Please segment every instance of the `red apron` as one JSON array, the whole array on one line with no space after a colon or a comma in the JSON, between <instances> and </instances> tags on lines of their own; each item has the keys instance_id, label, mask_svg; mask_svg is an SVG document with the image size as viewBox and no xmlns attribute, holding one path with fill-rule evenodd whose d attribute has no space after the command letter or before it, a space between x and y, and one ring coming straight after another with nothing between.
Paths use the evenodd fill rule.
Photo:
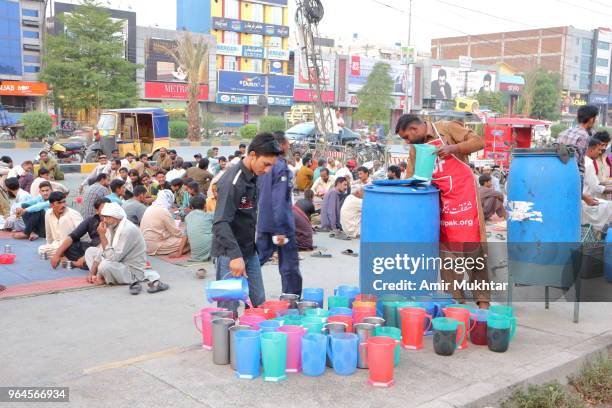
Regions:
<instances>
[{"instance_id":1,"label":"red apron","mask_svg":"<svg viewBox=\"0 0 612 408\"><path fill-rule=\"evenodd\" d=\"M479 205L475 180L470 167L453 155L449 155L444 158L437 157L431 183L440 190L440 243L454 243L481 242L478 208ZM446 145L435 126L431 124L438 138L428 143L437 147Z\"/></svg>"}]
</instances>

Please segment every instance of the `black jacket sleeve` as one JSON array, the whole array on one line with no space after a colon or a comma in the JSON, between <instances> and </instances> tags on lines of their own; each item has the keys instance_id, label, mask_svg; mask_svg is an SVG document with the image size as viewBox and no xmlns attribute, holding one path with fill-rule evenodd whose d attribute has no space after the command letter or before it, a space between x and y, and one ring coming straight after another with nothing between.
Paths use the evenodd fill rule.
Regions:
<instances>
[{"instance_id":1,"label":"black jacket sleeve","mask_svg":"<svg viewBox=\"0 0 612 408\"><path fill-rule=\"evenodd\" d=\"M236 191L239 185L233 185L233 178L223 177L218 184L218 196L213 224L213 231L214 237L218 242L220 246L224 248L227 255L230 259L239 258L243 256L236 238L230 225L234 219L238 207L237 198L242 195Z\"/></svg>"}]
</instances>

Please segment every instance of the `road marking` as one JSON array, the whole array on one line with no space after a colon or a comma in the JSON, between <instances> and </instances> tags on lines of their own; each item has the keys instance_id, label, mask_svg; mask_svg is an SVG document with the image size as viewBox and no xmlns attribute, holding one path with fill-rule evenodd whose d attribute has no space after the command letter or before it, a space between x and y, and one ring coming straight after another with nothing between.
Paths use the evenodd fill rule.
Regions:
<instances>
[{"instance_id":1,"label":"road marking","mask_svg":"<svg viewBox=\"0 0 612 408\"><path fill-rule=\"evenodd\" d=\"M176 347L152 353L139 356L124 360L109 363L89 368L84 369L83 372L86 375L129 366L134 364L159 358L167 356L174 355L187 351L197 349L201 347L201 346L196 345L185 347Z\"/></svg>"}]
</instances>

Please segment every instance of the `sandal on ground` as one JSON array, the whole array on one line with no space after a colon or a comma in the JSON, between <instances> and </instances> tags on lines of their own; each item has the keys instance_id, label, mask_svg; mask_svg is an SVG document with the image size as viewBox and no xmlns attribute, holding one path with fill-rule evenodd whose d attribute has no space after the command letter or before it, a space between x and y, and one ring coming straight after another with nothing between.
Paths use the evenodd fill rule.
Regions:
<instances>
[{"instance_id":1,"label":"sandal on ground","mask_svg":"<svg viewBox=\"0 0 612 408\"><path fill-rule=\"evenodd\" d=\"M359 256L359 254L350 249L346 249L346 250L342 252L342 254L350 256L357 257Z\"/></svg>"},{"instance_id":2,"label":"sandal on ground","mask_svg":"<svg viewBox=\"0 0 612 408\"><path fill-rule=\"evenodd\" d=\"M323 253L323 252L319 250L320 251L316 251L311 254L311 257L320 258L331 258L332 256L332 255L327 253Z\"/></svg>"},{"instance_id":3,"label":"sandal on ground","mask_svg":"<svg viewBox=\"0 0 612 408\"><path fill-rule=\"evenodd\" d=\"M343 232L340 232L336 234L335 238L340 240L344 240L348 241L353 239L347 235Z\"/></svg>"},{"instance_id":4,"label":"sandal on ground","mask_svg":"<svg viewBox=\"0 0 612 408\"><path fill-rule=\"evenodd\" d=\"M506 240L506 237L503 235L498 233L494 235L496 236L495 237L500 240Z\"/></svg>"},{"instance_id":5,"label":"sandal on ground","mask_svg":"<svg viewBox=\"0 0 612 408\"><path fill-rule=\"evenodd\" d=\"M204 268L199 268L195 273L196 278L201 279L205 279L207 275L207 270Z\"/></svg>"},{"instance_id":6,"label":"sandal on ground","mask_svg":"<svg viewBox=\"0 0 612 408\"><path fill-rule=\"evenodd\" d=\"M319 227L317 226L315 226L314 229L316 232L331 232L331 229Z\"/></svg>"},{"instance_id":7,"label":"sandal on ground","mask_svg":"<svg viewBox=\"0 0 612 408\"><path fill-rule=\"evenodd\" d=\"M142 286L141 286L140 282L134 282L129 286L129 290L130 294L134 295L138 295L142 290Z\"/></svg>"},{"instance_id":8,"label":"sandal on ground","mask_svg":"<svg viewBox=\"0 0 612 408\"><path fill-rule=\"evenodd\" d=\"M155 281L149 284L149 288L147 290L148 293L156 293L164 291L169 289L169 285L162 282L158 280Z\"/></svg>"}]
</instances>

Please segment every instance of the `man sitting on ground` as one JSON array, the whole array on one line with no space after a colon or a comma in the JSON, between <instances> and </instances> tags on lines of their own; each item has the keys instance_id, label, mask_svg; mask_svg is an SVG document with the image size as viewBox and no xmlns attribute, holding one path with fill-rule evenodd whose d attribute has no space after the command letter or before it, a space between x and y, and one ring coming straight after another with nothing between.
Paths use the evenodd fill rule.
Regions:
<instances>
[{"instance_id":1,"label":"man sitting on ground","mask_svg":"<svg viewBox=\"0 0 612 408\"><path fill-rule=\"evenodd\" d=\"M174 205L174 197L171 191L167 190L161 190L158 194L157 198L149 208L145 212L141 221L140 228L144 236L148 255L171 255L171 257L179 257L189 251L189 247L187 238L176 225L171 212L170 212Z\"/></svg>"},{"instance_id":2,"label":"man sitting on ground","mask_svg":"<svg viewBox=\"0 0 612 408\"><path fill-rule=\"evenodd\" d=\"M392 165L388 167L387 174L387 179L392 180L397 180L401 179L401 168L395 165Z\"/></svg>"},{"instance_id":3,"label":"man sitting on ground","mask_svg":"<svg viewBox=\"0 0 612 408\"><path fill-rule=\"evenodd\" d=\"M495 214L501 218L505 218L504 199L503 193L500 192L494 189L491 176L487 174L484 174L479 177L479 186L478 192L483 210L485 220L489 220Z\"/></svg>"},{"instance_id":4,"label":"man sitting on ground","mask_svg":"<svg viewBox=\"0 0 612 408\"><path fill-rule=\"evenodd\" d=\"M361 166L357 168L357 178L352 185L352 187L360 186L362 188L371 183L371 181L369 171L366 167L362 166Z\"/></svg>"},{"instance_id":5,"label":"man sitting on ground","mask_svg":"<svg viewBox=\"0 0 612 408\"><path fill-rule=\"evenodd\" d=\"M86 250L90 247L96 247L101 243L97 229L100 222L100 211L105 204L111 202L106 198L102 198L96 201L95 206L96 214L91 217L84 219L64 240L54 254L50 261L52 268L55 269L62 260L71 260L73 266L79 268L86 268L84 255ZM88 235L90 241L83 241L84 236Z\"/></svg>"},{"instance_id":6,"label":"man sitting on ground","mask_svg":"<svg viewBox=\"0 0 612 408\"><path fill-rule=\"evenodd\" d=\"M5 180L5 185L8 195L10 207L8 216L5 220L4 227L5 230L11 230L17 232L25 230L25 225L22 218L16 216L16 211L21 208L21 204L28 202L32 199L29 193L21 188L17 177L12 177Z\"/></svg>"},{"instance_id":7,"label":"man sitting on ground","mask_svg":"<svg viewBox=\"0 0 612 408\"><path fill-rule=\"evenodd\" d=\"M28 160L19 165L15 166L10 170L8 174L8 178L14 177L18 178L20 187L27 192L30 193L30 188L34 179L33 172L33 165L32 161Z\"/></svg>"},{"instance_id":8,"label":"man sitting on ground","mask_svg":"<svg viewBox=\"0 0 612 408\"><path fill-rule=\"evenodd\" d=\"M186 172L186 171L183 167L183 159L179 158L177 158L174 163L173 169L167 172L166 175L166 180L171 183L175 180L177 179L181 179L185 176Z\"/></svg>"},{"instance_id":9,"label":"man sitting on ground","mask_svg":"<svg viewBox=\"0 0 612 408\"><path fill-rule=\"evenodd\" d=\"M207 158L203 158L198 162L197 166L192 167L187 170L186 176L193 179L198 184L199 190L202 194L207 194L210 184L210 183L213 178L212 174L208 171L209 161Z\"/></svg>"},{"instance_id":10,"label":"man sitting on ground","mask_svg":"<svg viewBox=\"0 0 612 408\"><path fill-rule=\"evenodd\" d=\"M314 172L310 167L312 163L312 159L305 157L302 161L302 167L298 171L296 177L295 184L295 188L300 191L304 191L312 188L313 184L313 180Z\"/></svg>"},{"instance_id":11,"label":"man sitting on ground","mask_svg":"<svg viewBox=\"0 0 612 408\"><path fill-rule=\"evenodd\" d=\"M13 234L13 239L26 239L33 241L40 237L45 238L45 215L50 206L48 199L52 191L50 182L44 181L39 184L40 195L24 203L21 203L20 207L16 208L15 214L17 218L23 218L24 230Z\"/></svg>"},{"instance_id":12,"label":"man sitting on ground","mask_svg":"<svg viewBox=\"0 0 612 408\"><path fill-rule=\"evenodd\" d=\"M302 250L309 251L314 249L313 242L313 230L311 222L309 217L296 203L292 208L295 224L295 237L298 249L298 250ZM312 190L307 190L306 192L310 191L312 195Z\"/></svg>"},{"instance_id":13,"label":"man sitting on ground","mask_svg":"<svg viewBox=\"0 0 612 408\"><path fill-rule=\"evenodd\" d=\"M40 156L39 166L48 170L54 180L64 180L64 174L61 170L59 165L55 159L50 158L47 151L42 151L39 156Z\"/></svg>"},{"instance_id":14,"label":"man sitting on ground","mask_svg":"<svg viewBox=\"0 0 612 408\"><path fill-rule=\"evenodd\" d=\"M128 219L135 224L139 226L143 216L147 208L145 204L146 202L146 196L147 192L144 186L139 185L134 188L133 197L127 200L122 206L122 207L126 213Z\"/></svg>"},{"instance_id":15,"label":"man sitting on ground","mask_svg":"<svg viewBox=\"0 0 612 408\"><path fill-rule=\"evenodd\" d=\"M360 236L360 232L362 208L363 191L362 187L358 185L353 185L352 192L345 200L340 211L340 222L343 231L349 238L357 238Z\"/></svg>"},{"instance_id":16,"label":"man sitting on ground","mask_svg":"<svg viewBox=\"0 0 612 408\"><path fill-rule=\"evenodd\" d=\"M50 174L49 170L44 168L40 168L38 172L38 178L34 179L31 185L30 190L30 194L33 198L37 197L40 193L39 189L41 183L46 181L50 183L52 191L57 191L62 192L67 194L69 190L64 186L60 183L51 180Z\"/></svg>"},{"instance_id":17,"label":"man sitting on ground","mask_svg":"<svg viewBox=\"0 0 612 408\"><path fill-rule=\"evenodd\" d=\"M81 212L84 218L89 218L95 214L95 202L109 194L108 186L110 182L109 177L106 173L100 173L97 177L95 182L87 188L83 197L83 204Z\"/></svg>"},{"instance_id":18,"label":"man sitting on ground","mask_svg":"<svg viewBox=\"0 0 612 408\"><path fill-rule=\"evenodd\" d=\"M321 208L321 231L327 232L332 231L341 230L340 217L340 213L342 201L341 199L348 187L348 181L343 177L338 177L335 181L335 186L325 196Z\"/></svg>"},{"instance_id":19,"label":"man sitting on ground","mask_svg":"<svg viewBox=\"0 0 612 408\"><path fill-rule=\"evenodd\" d=\"M214 213L216 208L218 190L217 189L217 184L212 184L211 188L210 186L211 193L206 199L206 204L205 211L208 212Z\"/></svg>"},{"instance_id":20,"label":"man sitting on ground","mask_svg":"<svg viewBox=\"0 0 612 408\"><path fill-rule=\"evenodd\" d=\"M85 187L94 183L97 181L99 175L103 173L109 175L110 173L110 166L106 155L100 155L98 159L98 165L94 169L83 181L80 186L79 192L81 193Z\"/></svg>"},{"instance_id":21,"label":"man sitting on ground","mask_svg":"<svg viewBox=\"0 0 612 408\"><path fill-rule=\"evenodd\" d=\"M130 293L136 295L142 290L140 283L148 280L148 293L154 293L166 290L170 287L159 280L160 276L157 272L146 269L146 247L144 239L138 228L128 220L122 208L117 203L109 203L104 205L101 211L101 221L97 229L100 239L100 247L89 247L85 252L85 261L89 269L88 281L97 285L110 284L130 284Z\"/></svg>"},{"instance_id":22,"label":"man sitting on ground","mask_svg":"<svg viewBox=\"0 0 612 408\"><path fill-rule=\"evenodd\" d=\"M212 238L212 229L214 213L208 213L204 212L205 203L203 195L197 195L191 198L190 203L191 210L185 218L185 227L187 236L191 250L191 259L194 261L207 261L211 258Z\"/></svg>"},{"instance_id":23,"label":"man sitting on ground","mask_svg":"<svg viewBox=\"0 0 612 408\"><path fill-rule=\"evenodd\" d=\"M46 212L45 219L45 230L46 244L41 245L38 250L39 255L44 253L49 256L53 256L62 243L77 227L83 220L80 214L75 210L66 206L66 195L60 192L52 192L49 197L49 203L51 208Z\"/></svg>"},{"instance_id":24,"label":"man sitting on ground","mask_svg":"<svg viewBox=\"0 0 612 408\"><path fill-rule=\"evenodd\" d=\"M124 204L125 186L125 182L119 179L111 180L110 187L111 193L106 196L111 202L114 202L120 205Z\"/></svg>"},{"instance_id":25,"label":"man sitting on ground","mask_svg":"<svg viewBox=\"0 0 612 408\"><path fill-rule=\"evenodd\" d=\"M308 217L309 221L311 221L311 217L318 212L315 208L314 203L314 192L309 189L304 191L304 198L297 201L295 205L301 209L304 214Z\"/></svg>"},{"instance_id":26,"label":"man sitting on ground","mask_svg":"<svg viewBox=\"0 0 612 408\"><path fill-rule=\"evenodd\" d=\"M330 176L328 168L322 168L320 171L320 177L317 179L315 181L311 188L314 192L316 196L321 198L325 196L325 195L334 185L335 180L335 176Z\"/></svg>"}]
</instances>

